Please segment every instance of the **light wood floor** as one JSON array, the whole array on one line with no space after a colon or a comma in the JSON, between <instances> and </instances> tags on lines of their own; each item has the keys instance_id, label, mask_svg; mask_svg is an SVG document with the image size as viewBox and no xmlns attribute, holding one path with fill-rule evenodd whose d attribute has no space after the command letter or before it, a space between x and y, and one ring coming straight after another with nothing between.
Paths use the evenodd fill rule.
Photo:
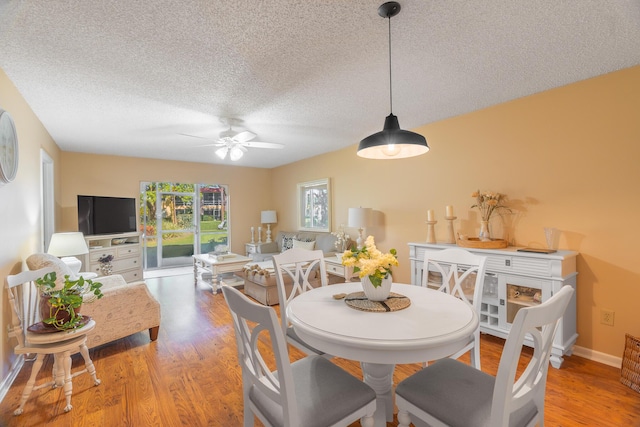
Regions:
<instances>
[{"instance_id":1,"label":"light wood floor","mask_svg":"<svg viewBox=\"0 0 640 427\"><path fill-rule=\"evenodd\" d=\"M147 333L140 333L94 349L90 351L102 384L95 388L86 374L76 377L73 382L72 412L63 413L64 397L61 389L42 389L34 392L25 407L25 413L17 417L12 416L31 368L30 362L25 365L0 406L0 426L169 426L242 426L241 375L237 365L235 340L227 308L221 293L215 295L204 285L193 286L192 275L147 279L150 290L162 304L162 323L158 340L150 344ZM568 357L560 371L551 367L547 381L546 426L640 426L640 394L619 383L620 370L578 357ZM484 371L495 375L503 341L490 336L482 336L482 366ZM394 379L396 383L419 369L419 365L401 365L396 368ZM360 378L361 372L357 362L335 359L338 364ZM51 371L51 360L47 360L39 378L42 382ZM74 358L74 371L83 364L77 354ZM291 358L299 358L301 354L292 349ZM461 359L468 363L468 355Z\"/></svg>"}]
</instances>

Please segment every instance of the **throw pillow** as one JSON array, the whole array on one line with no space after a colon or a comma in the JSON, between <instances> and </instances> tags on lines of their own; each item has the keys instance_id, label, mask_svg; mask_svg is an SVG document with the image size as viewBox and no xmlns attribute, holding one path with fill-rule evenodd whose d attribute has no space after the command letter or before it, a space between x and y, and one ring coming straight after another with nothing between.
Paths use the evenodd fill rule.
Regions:
<instances>
[{"instance_id":1,"label":"throw pillow","mask_svg":"<svg viewBox=\"0 0 640 427\"><path fill-rule=\"evenodd\" d=\"M293 241L293 248L299 248L309 250L314 250L315 248L315 241L302 241L295 239Z\"/></svg>"},{"instance_id":2,"label":"throw pillow","mask_svg":"<svg viewBox=\"0 0 640 427\"><path fill-rule=\"evenodd\" d=\"M37 270L46 267L52 267L56 274L56 289L63 288L65 281L65 276L68 275L72 280L76 280L78 278L72 272L68 266L57 257L44 253L38 253L29 256L26 261L29 270Z\"/></svg>"},{"instance_id":3,"label":"throw pillow","mask_svg":"<svg viewBox=\"0 0 640 427\"><path fill-rule=\"evenodd\" d=\"M282 239L283 239L282 244L282 252L283 252L289 249L293 248L293 241L298 236L294 233L290 233L292 234L284 233Z\"/></svg>"}]
</instances>

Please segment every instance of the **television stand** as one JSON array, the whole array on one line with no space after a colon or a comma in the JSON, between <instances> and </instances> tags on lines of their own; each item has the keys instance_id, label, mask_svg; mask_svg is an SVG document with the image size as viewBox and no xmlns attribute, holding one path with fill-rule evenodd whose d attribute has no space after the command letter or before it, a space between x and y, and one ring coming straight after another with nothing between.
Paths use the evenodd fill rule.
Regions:
<instances>
[{"instance_id":1,"label":"television stand","mask_svg":"<svg viewBox=\"0 0 640 427\"><path fill-rule=\"evenodd\" d=\"M99 276L105 275L98 259L110 255L114 258L111 261L111 274L121 274L126 282L133 282L143 280L142 251L140 234L136 232L130 232L128 233L122 233L84 236L90 252L84 256L82 270L95 273Z\"/></svg>"}]
</instances>

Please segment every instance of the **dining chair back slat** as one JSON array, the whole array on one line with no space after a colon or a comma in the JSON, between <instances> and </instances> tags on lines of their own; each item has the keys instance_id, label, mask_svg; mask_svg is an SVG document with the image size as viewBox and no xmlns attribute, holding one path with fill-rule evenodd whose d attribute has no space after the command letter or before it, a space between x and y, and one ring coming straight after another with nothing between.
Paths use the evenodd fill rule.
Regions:
<instances>
[{"instance_id":1,"label":"dining chair back slat","mask_svg":"<svg viewBox=\"0 0 640 427\"><path fill-rule=\"evenodd\" d=\"M276 283L280 306L281 327L288 342L307 354L317 354L329 356L309 345L299 338L288 321L286 309L291 300L297 296L318 286L327 286L328 279L322 250L310 250L298 248L293 248L273 256L273 262L276 275Z\"/></svg>"},{"instance_id":2,"label":"dining chair back slat","mask_svg":"<svg viewBox=\"0 0 640 427\"><path fill-rule=\"evenodd\" d=\"M478 316L480 315L487 257L476 255L466 250L458 248L451 248L446 250L425 251L423 262L422 287L435 287L440 291L448 293L464 301L472 306ZM480 353L480 327L478 326L470 342L450 357L457 358L471 350L471 364L477 369L481 370ZM441 279L439 283L430 281L430 272L436 272Z\"/></svg>"},{"instance_id":3,"label":"dining chair back slat","mask_svg":"<svg viewBox=\"0 0 640 427\"><path fill-rule=\"evenodd\" d=\"M531 427L544 424L544 404L546 383L553 340L563 315L575 292L571 286L565 286L553 296L541 304L520 309L513 322L500 359L497 376L491 376L455 359L442 359L400 382L396 389L399 427L407 427L412 420L418 419L432 426L466 427L471 425L479 427ZM518 369L522 350L526 339L533 341L533 354L522 371Z\"/></svg>"},{"instance_id":4,"label":"dining chair back slat","mask_svg":"<svg viewBox=\"0 0 640 427\"><path fill-rule=\"evenodd\" d=\"M274 309L254 302L233 287L223 286L222 291L231 312L242 373L242 389L244 405L244 427L254 426L254 417L258 418L265 426L304 427L348 426L362 417L362 426L372 427L376 401L375 392L367 385L321 356L311 355L290 364L285 338Z\"/></svg>"}]
</instances>

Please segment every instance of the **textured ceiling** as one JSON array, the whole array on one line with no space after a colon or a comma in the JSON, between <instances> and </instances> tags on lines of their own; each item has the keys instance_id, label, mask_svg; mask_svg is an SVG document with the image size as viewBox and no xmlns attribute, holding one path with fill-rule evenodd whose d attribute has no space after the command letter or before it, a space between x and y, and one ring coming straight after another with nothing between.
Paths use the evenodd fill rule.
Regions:
<instances>
[{"instance_id":1,"label":"textured ceiling","mask_svg":"<svg viewBox=\"0 0 640 427\"><path fill-rule=\"evenodd\" d=\"M238 130L250 130L259 136L255 140L285 144L285 150L251 149L236 165L274 167L355 144L364 137L381 130L389 110L387 21L376 14L382 0L135 0L56 0L0 0L0 64L60 147L68 151L230 164L230 160L220 161L202 139L183 136L187 134L214 138L225 129L219 118L235 118ZM640 64L640 0L403 0L401 13L392 19L393 79L393 110L404 130L631 66Z\"/></svg>"}]
</instances>

